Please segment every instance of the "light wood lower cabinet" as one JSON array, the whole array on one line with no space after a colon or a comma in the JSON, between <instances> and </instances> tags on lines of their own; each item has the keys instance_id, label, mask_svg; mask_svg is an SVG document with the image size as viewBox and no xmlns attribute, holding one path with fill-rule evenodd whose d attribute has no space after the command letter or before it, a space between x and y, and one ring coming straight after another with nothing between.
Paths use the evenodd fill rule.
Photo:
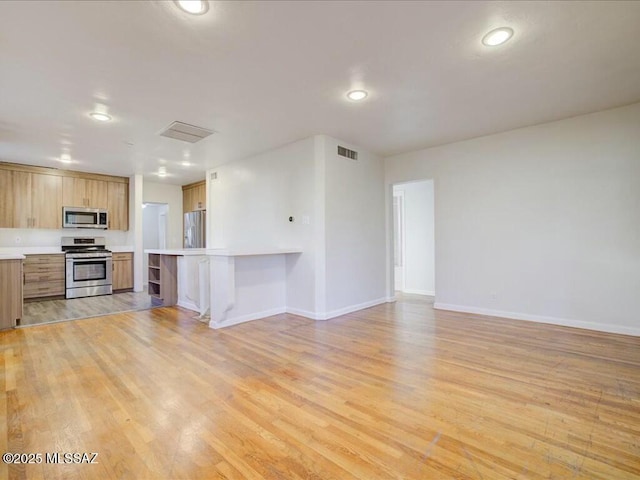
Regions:
<instances>
[{"instance_id":1,"label":"light wood lower cabinet","mask_svg":"<svg viewBox=\"0 0 640 480\"><path fill-rule=\"evenodd\" d=\"M24 262L24 298L26 299L65 295L65 258L64 254L49 254L45 255L26 255Z\"/></svg>"},{"instance_id":2,"label":"light wood lower cabinet","mask_svg":"<svg viewBox=\"0 0 640 480\"><path fill-rule=\"evenodd\" d=\"M155 303L167 306L175 305L178 299L177 290L177 256L171 255L149 254L148 269L148 294L158 300Z\"/></svg>"},{"instance_id":3,"label":"light wood lower cabinet","mask_svg":"<svg viewBox=\"0 0 640 480\"><path fill-rule=\"evenodd\" d=\"M0 260L0 284L2 287L0 291L0 330L12 328L18 325L22 316L23 296L22 286L23 280L23 260Z\"/></svg>"},{"instance_id":4,"label":"light wood lower cabinet","mask_svg":"<svg viewBox=\"0 0 640 480\"><path fill-rule=\"evenodd\" d=\"M114 291L129 290L133 290L133 253L124 252L122 253L112 253L113 276L112 278L113 288Z\"/></svg>"}]
</instances>

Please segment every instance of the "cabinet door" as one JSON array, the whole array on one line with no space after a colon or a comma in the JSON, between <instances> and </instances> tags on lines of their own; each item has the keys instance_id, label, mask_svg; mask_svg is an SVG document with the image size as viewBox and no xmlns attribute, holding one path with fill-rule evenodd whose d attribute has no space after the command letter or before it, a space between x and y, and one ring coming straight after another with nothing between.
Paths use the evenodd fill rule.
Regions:
<instances>
[{"instance_id":1,"label":"cabinet door","mask_svg":"<svg viewBox=\"0 0 640 480\"><path fill-rule=\"evenodd\" d=\"M72 207L87 207L85 191L86 187L85 180L80 178L72 177L63 177L63 206Z\"/></svg>"},{"instance_id":2,"label":"cabinet door","mask_svg":"<svg viewBox=\"0 0 640 480\"><path fill-rule=\"evenodd\" d=\"M12 180L12 171L0 169L0 228L13 228L14 218L14 204Z\"/></svg>"},{"instance_id":3,"label":"cabinet door","mask_svg":"<svg viewBox=\"0 0 640 480\"><path fill-rule=\"evenodd\" d=\"M193 188L183 189L183 213L187 213L193 211Z\"/></svg>"},{"instance_id":4,"label":"cabinet door","mask_svg":"<svg viewBox=\"0 0 640 480\"><path fill-rule=\"evenodd\" d=\"M0 303L0 330L9 328L13 328L22 316L22 260L0 260L0 283L3 287L3 297Z\"/></svg>"},{"instance_id":5,"label":"cabinet door","mask_svg":"<svg viewBox=\"0 0 640 480\"><path fill-rule=\"evenodd\" d=\"M194 188L194 203L195 207L194 210L206 210L206 184L202 183Z\"/></svg>"},{"instance_id":6,"label":"cabinet door","mask_svg":"<svg viewBox=\"0 0 640 480\"><path fill-rule=\"evenodd\" d=\"M12 181L13 197L9 205L13 205L13 228L28 228L33 226L32 211L32 193L31 174L26 172L16 171L11 171Z\"/></svg>"},{"instance_id":7,"label":"cabinet door","mask_svg":"<svg viewBox=\"0 0 640 480\"><path fill-rule=\"evenodd\" d=\"M85 180L85 194L87 202L86 207L108 209L108 182L96 180Z\"/></svg>"},{"instance_id":8,"label":"cabinet door","mask_svg":"<svg viewBox=\"0 0 640 480\"><path fill-rule=\"evenodd\" d=\"M108 182L108 205L107 207L109 215L109 229L116 230L128 230L128 185L124 183L112 182Z\"/></svg>"},{"instance_id":9,"label":"cabinet door","mask_svg":"<svg viewBox=\"0 0 640 480\"><path fill-rule=\"evenodd\" d=\"M112 280L113 286L113 290L133 289L133 262L131 253L118 253L113 255L113 275Z\"/></svg>"},{"instance_id":10,"label":"cabinet door","mask_svg":"<svg viewBox=\"0 0 640 480\"><path fill-rule=\"evenodd\" d=\"M46 229L57 229L62 228L62 208L63 192L62 177L51 175L39 174L33 173L31 177L32 203L32 227Z\"/></svg>"}]
</instances>

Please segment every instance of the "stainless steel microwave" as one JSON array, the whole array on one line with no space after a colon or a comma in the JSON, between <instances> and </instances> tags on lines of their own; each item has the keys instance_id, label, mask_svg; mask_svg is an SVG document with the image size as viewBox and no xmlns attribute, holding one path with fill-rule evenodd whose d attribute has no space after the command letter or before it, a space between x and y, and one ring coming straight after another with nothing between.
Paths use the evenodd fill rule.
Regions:
<instances>
[{"instance_id":1,"label":"stainless steel microwave","mask_svg":"<svg viewBox=\"0 0 640 480\"><path fill-rule=\"evenodd\" d=\"M106 229L108 228L108 210L103 209L76 207L63 207L63 217L62 222L63 228L83 228Z\"/></svg>"}]
</instances>

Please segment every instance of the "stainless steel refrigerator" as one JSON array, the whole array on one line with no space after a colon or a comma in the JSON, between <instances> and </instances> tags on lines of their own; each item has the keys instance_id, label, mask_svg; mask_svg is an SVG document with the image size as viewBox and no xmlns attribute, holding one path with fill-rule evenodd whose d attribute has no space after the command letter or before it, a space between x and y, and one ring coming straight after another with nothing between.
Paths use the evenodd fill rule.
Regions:
<instances>
[{"instance_id":1,"label":"stainless steel refrigerator","mask_svg":"<svg viewBox=\"0 0 640 480\"><path fill-rule=\"evenodd\" d=\"M205 248L206 240L206 211L202 210L203 211L195 211L184 214L184 248Z\"/></svg>"}]
</instances>

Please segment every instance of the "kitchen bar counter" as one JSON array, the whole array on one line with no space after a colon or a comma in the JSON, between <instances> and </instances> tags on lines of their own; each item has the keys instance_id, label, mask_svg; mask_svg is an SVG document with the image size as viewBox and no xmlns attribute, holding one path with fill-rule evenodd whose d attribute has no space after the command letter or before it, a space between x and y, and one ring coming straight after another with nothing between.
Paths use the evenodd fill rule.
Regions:
<instances>
[{"instance_id":1,"label":"kitchen bar counter","mask_svg":"<svg viewBox=\"0 0 640 480\"><path fill-rule=\"evenodd\" d=\"M288 254L303 253L300 249L293 248L285 249L279 249L275 248L267 249L215 249L194 248L190 249L148 249L144 250L144 253L158 254L163 255L186 256L191 256L195 255L200 256L204 255L211 256L231 257L246 256L273 255Z\"/></svg>"},{"instance_id":2,"label":"kitchen bar counter","mask_svg":"<svg viewBox=\"0 0 640 480\"><path fill-rule=\"evenodd\" d=\"M211 318L209 324L210 328L220 328L284 312L286 311L287 262L296 262L301 250L296 248L220 248L218 249L146 249L145 254L164 256L176 256L178 268L178 305L198 311L203 315L207 307L211 305ZM203 268L208 269L208 279L204 275ZM202 298L203 293L209 291L208 298Z\"/></svg>"},{"instance_id":3,"label":"kitchen bar counter","mask_svg":"<svg viewBox=\"0 0 640 480\"><path fill-rule=\"evenodd\" d=\"M143 253L152 254L166 255L179 256L205 255L206 255L206 249L200 248L194 248L192 249L145 249Z\"/></svg>"}]
</instances>

